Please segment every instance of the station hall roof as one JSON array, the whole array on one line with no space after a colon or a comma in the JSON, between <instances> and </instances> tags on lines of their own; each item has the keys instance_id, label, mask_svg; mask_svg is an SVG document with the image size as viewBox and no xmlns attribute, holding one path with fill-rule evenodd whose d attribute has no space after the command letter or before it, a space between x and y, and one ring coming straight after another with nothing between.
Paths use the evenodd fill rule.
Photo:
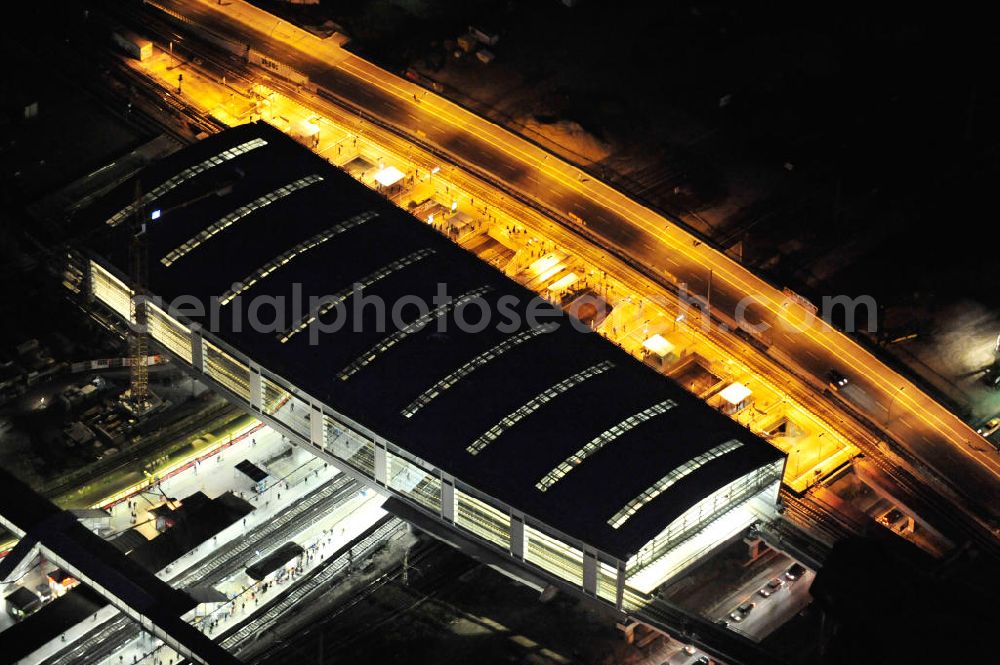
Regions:
<instances>
[{"instance_id":1,"label":"station hall roof","mask_svg":"<svg viewBox=\"0 0 1000 665\"><path fill-rule=\"evenodd\" d=\"M267 124L254 123L217 134L147 167L135 181L125 182L90 209L86 223L94 226L89 245L123 276L128 274L129 219L137 193L143 198L148 249L148 291L168 301L183 295L223 301L218 325L189 316L261 366L405 450L508 505L616 557L626 559L699 499L781 456L780 452L595 333L579 330L558 307L542 304L546 333L523 325L513 330L497 328L512 310L524 321L528 308L542 303L534 294ZM479 305L445 307L440 318L422 328L408 325L422 313L414 305L401 307L402 326L377 327L375 305L356 311L353 284L364 284L364 296L380 296L388 312L405 298L420 297L434 318L440 283L456 301L480 299L494 312L491 324L478 331L462 331L455 320L479 321ZM313 344L308 328L295 333L309 311L308 296L336 295L343 308L318 317L327 324L342 316L339 332L321 334ZM287 303L276 331L260 332L246 324L255 299L263 322L272 320L274 309L261 306L260 297L283 297ZM617 527L610 523L631 502L658 485ZM298 291L306 303L298 314L290 304Z\"/></svg>"}]
</instances>

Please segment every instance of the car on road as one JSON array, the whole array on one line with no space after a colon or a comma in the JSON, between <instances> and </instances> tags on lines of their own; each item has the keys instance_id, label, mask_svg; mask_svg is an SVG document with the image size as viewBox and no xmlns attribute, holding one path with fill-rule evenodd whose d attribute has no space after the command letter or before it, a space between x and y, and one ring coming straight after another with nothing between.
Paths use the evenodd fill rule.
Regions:
<instances>
[{"instance_id":1,"label":"car on road","mask_svg":"<svg viewBox=\"0 0 1000 665\"><path fill-rule=\"evenodd\" d=\"M986 438L1000 430L1000 417L993 417L981 425L977 429L977 433Z\"/></svg>"},{"instance_id":2,"label":"car on road","mask_svg":"<svg viewBox=\"0 0 1000 665\"><path fill-rule=\"evenodd\" d=\"M756 604L752 602L747 602L738 607L729 615L732 620L736 622L742 622L747 616L754 608Z\"/></svg>"},{"instance_id":3,"label":"car on road","mask_svg":"<svg viewBox=\"0 0 1000 665\"><path fill-rule=\"evenodd\" d=\"M826 376L827 382L830 388L837 391L848 385L849 381L847 377L836 370L832 369L827 372Z\"/></svg>"},{"instance_id":4,"label":"car on road","mask_svg":"<svg viewBox=\"0 0 1000 665\"><path fill-rule=\"evenodd\" d=\"M710 665L712 661L710 660L708 656L703 655L693 661L693 665Z\"/></svg>"},{"instance_id":5,"label":"car on road","mask_svg":"<svg viewBox=\"0 0 1000 665\"><path fill-rule=\"evenodd\" d=\"M1000 389L1000 366L999 368L996 362L983 372L982 381L985 385L993 389Z\"/></svg>"},{"instance_id":6,"label":"car on road","mask_svg":"<svg viewBox=\"0 0 1000 665\"><path fill-rule=\"evenodd\" d=\"M768 597L780 589L785 583L783 579L777 577L772 579L763 587L758 592L758 594L763 597Z\"/></svg>"},{"instance_id":7,"label":"car on road","mask_svg":"<svg viewBox=\"0 0 1000 665\"><path fill-rule=\"evenodd\" d=\"M786 570L785 576L788 580L793 581L799 579L806 571L805 567L798 563L795 563Z\"/></svg>"}]
</instances>

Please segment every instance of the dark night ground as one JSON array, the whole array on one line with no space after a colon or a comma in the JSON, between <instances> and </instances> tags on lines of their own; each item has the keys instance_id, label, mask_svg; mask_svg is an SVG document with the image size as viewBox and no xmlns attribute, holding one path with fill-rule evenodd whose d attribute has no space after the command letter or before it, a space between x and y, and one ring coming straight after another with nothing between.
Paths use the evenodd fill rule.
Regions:
<instances>
[{"instance_id":1,"label":"dark night ground","mask_svg":"<svg viewBox=\"0 0 1000 665\"><path fill-rule=\"evenodd\" d=\"M911 4L903 14L888 9L829 6L837 15L817 15L822 10L808 3L778 9L748 5L732 12L706 2L696 16L690 3L649 13L640 2L590 3L566 11L554 1L475 2L503 33L496 65L508 62L525 73L525 87L555 87L531 113L544 107L574 119L635 158L655 145L659 155L681 162L692 193L681 197L659 191L645 194L667 208L705 209L728 195L741 169L758 170L766 186L758 201L730 219L716 237L738 239L747 228L747 257L763 262L792 236L801 239L805 248L783 257L773 268L779 282L812 284L823 292L870 292L892 305L913 300L928 307L962 294L995 306L996 241L990 196L998 176L995 77L989 70L997 60L986 50L994 40L979 33L993 24L970 14L946 17L940 5L921 13ZM430 40L454 37L464 29L470 2L446 1L388 3L327 3L358 39L358 49L398 69L429 52ZM849 239L868 239L864 254L826 275L826 284L812 283L806 269ZM899 619L880 630L872 617L869 640L922 644ZM19 152L4 150L4 204L32 197L12 180L6 163ZM114 137L130 146L137 138L99 129L95 119L89 132L66 132L76 142ZM938 601L926 594L907 600L917 618L945 613ZM684 117L685 127L705 130L686 144L659 119ZM957 639L923 623L919 633L942 645ZM444 8L426 20L414 19L405 7ZM364 25L396 26L397 31L365 35ZM50 155L46 170L57 184L65 181ZM96 148L80 145L73 148L103 164ZM87 106L83 102L58 105L59 115ZM733 92L733 104L720 111L718 98ZM61 83L49 99L70 99ZM3 130L4 144L19 133L9 126ZM849 571L843 585L863 584ZM361 6L368 20L344 8ZM790 173L780 166L787 160L796 165ZM834 212L838 181L841 207ZM613 169L628 163L628 158L614 161ZM529 98L523 89L511 97ZM492 13L489 7L514 7Z\"/></svg>"},{"instance_id":2,"label":"dark night ground","mask_svg":"<svg viewBox=\"0 0 1000 665\"><path fill-rule=\"evenodd\" d=\"M982 19L955 6L909 4L721 3L584 2L569 10L555 0L379 0L363 3L324 1L321 12L342 24L354 39L351 48L395 70L422 64L429 75L468 86L449 93L503 121L524 113L572 119L616 148L605 175L618 171L635 179L614 178L668 211L706 210L739 191L740 199L715 226L714 238L727 246L743 238L746 260L769 267L776 280L807 293L870 293L889 306L915 301L932 306L963 294L991 305L999 301L991 280L996 266L990 194L998 175L997 91L992 73L992 40ZM469 23L494 26L501 36L491 68L444 56L440 42L460 35ZM668 165L682 174L656 190L645 189L644 176ZM493 79L504 82L503 100L471 88L468 80L481 80L487 89ZM734 95L726 109L719 109L720 96ZM489 97L489 110L475 101Z\"/></svg>"}]
</instances>

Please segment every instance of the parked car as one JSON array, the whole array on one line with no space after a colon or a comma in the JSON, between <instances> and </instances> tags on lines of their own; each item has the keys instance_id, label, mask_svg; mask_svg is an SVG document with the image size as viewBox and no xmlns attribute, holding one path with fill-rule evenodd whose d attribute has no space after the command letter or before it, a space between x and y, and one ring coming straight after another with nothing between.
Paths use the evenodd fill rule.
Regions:
<instances>
[{"instance_id":1,"label":"parked car","mask_svg":"<svg viewBox=\"0 0 1000 665\"><path fill-rule=\"evenodd\" d=\"M783 579L777 577L772 579L763 587L758 592L761 597L768 597L780 589L785 583Z\"/></svg>"}]
</instances>

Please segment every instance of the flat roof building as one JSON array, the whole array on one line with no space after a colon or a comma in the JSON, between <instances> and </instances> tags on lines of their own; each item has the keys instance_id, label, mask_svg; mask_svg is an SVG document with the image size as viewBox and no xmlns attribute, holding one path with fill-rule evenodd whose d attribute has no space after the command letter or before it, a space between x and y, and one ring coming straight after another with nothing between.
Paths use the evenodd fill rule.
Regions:
<instances>
[{"instance_id":1,"label":"flat roof building","mask_svg":"<svg viewBox=\"0 0 1000 665\"><path fill-rule=\"evenodd\" d=\"M147 314L150 336L174 357L236 403L339 466L529 566L620 607L625 583L655 562L680 570L699 552L753 522L752 500L776 501L784 454L521 286L268 125L258 123L227 130L148 167L133 181L124 183L89 210L88 293L123 318L130 318L129 248L134 218L143 219L148 250Z\"/></svg>"}]
</instances>

